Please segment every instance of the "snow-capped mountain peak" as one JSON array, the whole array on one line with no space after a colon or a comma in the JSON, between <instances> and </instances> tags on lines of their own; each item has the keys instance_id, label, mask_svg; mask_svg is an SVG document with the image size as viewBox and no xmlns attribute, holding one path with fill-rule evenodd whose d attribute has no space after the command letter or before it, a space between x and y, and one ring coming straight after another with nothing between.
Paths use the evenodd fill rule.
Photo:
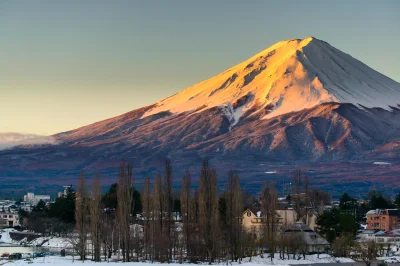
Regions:
<instances>
[{"instance_id":1,"label":"snow-capped mountain peak","mask_svg":"<svg viewBox=\"0 0 400 266\"><path fill-rule=\"evenodd\" d=\"M236 124L242 115L250 116L257 115L261 118L267 118L312 107L325 102L351 103L367 107L381 107L387 109L400 103L400 84L389 78L375 71L359 61L324 42L313 37L281 41L264 50L245 61L209 79L196 84L170 97L156 103L154 107L145 113L143 117L166 111L177 113L192 111L199 112L206 109L218 106L222 108L224 113L232 119L232 124Z\"/></svg>"}]
</instances>

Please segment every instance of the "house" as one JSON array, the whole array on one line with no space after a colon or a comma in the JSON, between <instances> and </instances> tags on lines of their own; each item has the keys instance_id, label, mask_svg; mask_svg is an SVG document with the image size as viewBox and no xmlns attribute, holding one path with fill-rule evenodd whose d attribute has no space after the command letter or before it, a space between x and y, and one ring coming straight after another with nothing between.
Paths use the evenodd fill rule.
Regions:
<instances>
[{"instance_id":1,"label":"house","mask_svg":"<svg viewBox=\"0 0 400 266\"><path fill-rule=\"evenodd\" d=\"M2 228L18 226L20 225L19 222L19 217L17 213L5 212L0 212L0 227Z\"/></svg>"},{"instance_id":2,"label":"house","mask_svg":"<svg viewBox=\"0 0 400 266\"><path fill-rule=\"evenodd\" d=\"M367 220L366 222L367 224L366 230L381 230L388 231L396 229L400 229L400 210L394 209L384 209L386 210L379 209L375 209L377 210L371 210L366 213Z\"/></svg>"},{"instance_id":3,"label":"house","mask_svg":"<svg viewBox=\"0 0 400 266\"><path fill-rule=\"evenodd\" d=\"M265 223L265 217L262 215L260 207L252 207L248 208L243 212L242 219L242 223L245 230L249 232L253 231L253 232L258 234ZM277 209L276 212L276 218L277 230L281 230L287 227L296 223L297 219L297 215L293 209ZM312 228L316 228L316 216L315 212L308 215L307 219L305 214L300 220L306 222L308 219L308 225Z\"/></svg>"},{"instance_id":4,"label":"house","mask_svg":"<svg viewBox=\"0 0 400 266\"><path fill-rule=\"evenodd\" d=\"M357 242L362 242L370 240L375 240L375 230L369 230L365 229L367 230L358 230L356 238Z\"/></svg>"},{"instance_id":5,"label":"house","mask_svg":"<svg viewBox=\"0 0 400 266\"><path fill-rule=\"evenodd\" d=\"M287 228L283 231L282 235L286 236L291 237L298 240L303 243L307 254L326 252L329 247L329 242L325 239L320 236L313 230L309 227L303 223L295 223Z\"/></svg>"},{"instance_id":6,"label":"house","mask_svg":"<svg viewBox=\"0 0 400 266\"><path fill-rule=\"evenodd\" d=\"M249 232L253 232L258 235L261 233L262 227L264 224L264 219L261 215L261 211L259 207L250 207L245 210L242 215L242 224L244 229Z\"/></svg>"},{"instance_id":7,"label":"house","mask_svg":"<svg viewBox=\"0 0 400 266\"><path fill-rule=\"evenodd\" d=\"M386 231L382 231L375 233L375 241L379 244L396 244L400 242L400 229L394 229L396 230Z\"/></svg>"}]
</instances>

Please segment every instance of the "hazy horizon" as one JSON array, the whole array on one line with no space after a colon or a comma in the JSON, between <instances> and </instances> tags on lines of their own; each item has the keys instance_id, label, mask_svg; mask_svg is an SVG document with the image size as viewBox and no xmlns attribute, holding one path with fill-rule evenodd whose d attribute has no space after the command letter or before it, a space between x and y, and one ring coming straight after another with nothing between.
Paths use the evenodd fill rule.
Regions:
<instances>
[{"instance_id":1,"label":"hazy horizon","mask_svg":"<svg viewBox=\"0 0 400 266\"><path fill-rule=\"evenodd\" d=\"M248 3L237 1L213 1L191 2L174 0L167 3L156 1L70 1L39 1L41 2L21 1L0 1L0 24L2 45L0 67L2 71L0 111L0 132L17 132L49 135L72 129L115 116L160 100L225 70L281 40L314 36L351 55L377 71L396 81L400 81L398 44L400 36L396 33L400 27L400 18L396 17L400 9L400 3L396 1L377 2L373 1L336 1L332 3L309 1L304 3L255 1Z\"/></svg>"}]
</instances>

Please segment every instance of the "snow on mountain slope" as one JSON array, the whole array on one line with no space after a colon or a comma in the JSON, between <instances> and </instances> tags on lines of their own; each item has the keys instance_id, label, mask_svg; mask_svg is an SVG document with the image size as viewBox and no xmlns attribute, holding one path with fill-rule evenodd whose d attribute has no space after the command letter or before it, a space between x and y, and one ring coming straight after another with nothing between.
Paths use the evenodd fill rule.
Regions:
<instances>
[{"instance_id":1,"label":"snow on mountain slope","mask_svg":"<svg viewBox=\"0 0 400 266\"><path fill-rule=\"evenodd\" d=\"M335 48L325 42L312 37L302 39L282 41L257 54L249 59L237 65L214 77L194 85L170 97L155 103L153 107L143 114L142 118L164 111L175 113L194 111L199 112L219 105L230 121L232 127L237 124L241 116L246 113L246 116L259 115L259 117L267 118L312 107L325 102L353 103L360 106L371 107L380 107L390 110L390 106L397 106L400 102L400 84L375 71L359 61Z\"/></svg>"}]
</instances>

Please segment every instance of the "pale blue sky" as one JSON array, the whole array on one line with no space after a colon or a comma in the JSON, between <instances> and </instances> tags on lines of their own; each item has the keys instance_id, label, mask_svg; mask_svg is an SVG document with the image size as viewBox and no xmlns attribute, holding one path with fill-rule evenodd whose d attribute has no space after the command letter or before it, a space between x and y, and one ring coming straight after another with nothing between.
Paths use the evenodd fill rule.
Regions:
<instances>
[{"instance_id":1,"label":"pale blue sky","mask_svg":"<svg viewBox=\"0 0 400 266\"><path fill-rule=\"evenodd\" d=\"M275 43L284 39L303 38L311 35L323 40L362 61L371 67L395 80L400 82L400 1L296 1L176 0L129 0L0 0L0 132L11 131L42 134L50 134L78 127L141 107L175 93L193 84L217 74Z\"/></svg>"}]
</instances>

